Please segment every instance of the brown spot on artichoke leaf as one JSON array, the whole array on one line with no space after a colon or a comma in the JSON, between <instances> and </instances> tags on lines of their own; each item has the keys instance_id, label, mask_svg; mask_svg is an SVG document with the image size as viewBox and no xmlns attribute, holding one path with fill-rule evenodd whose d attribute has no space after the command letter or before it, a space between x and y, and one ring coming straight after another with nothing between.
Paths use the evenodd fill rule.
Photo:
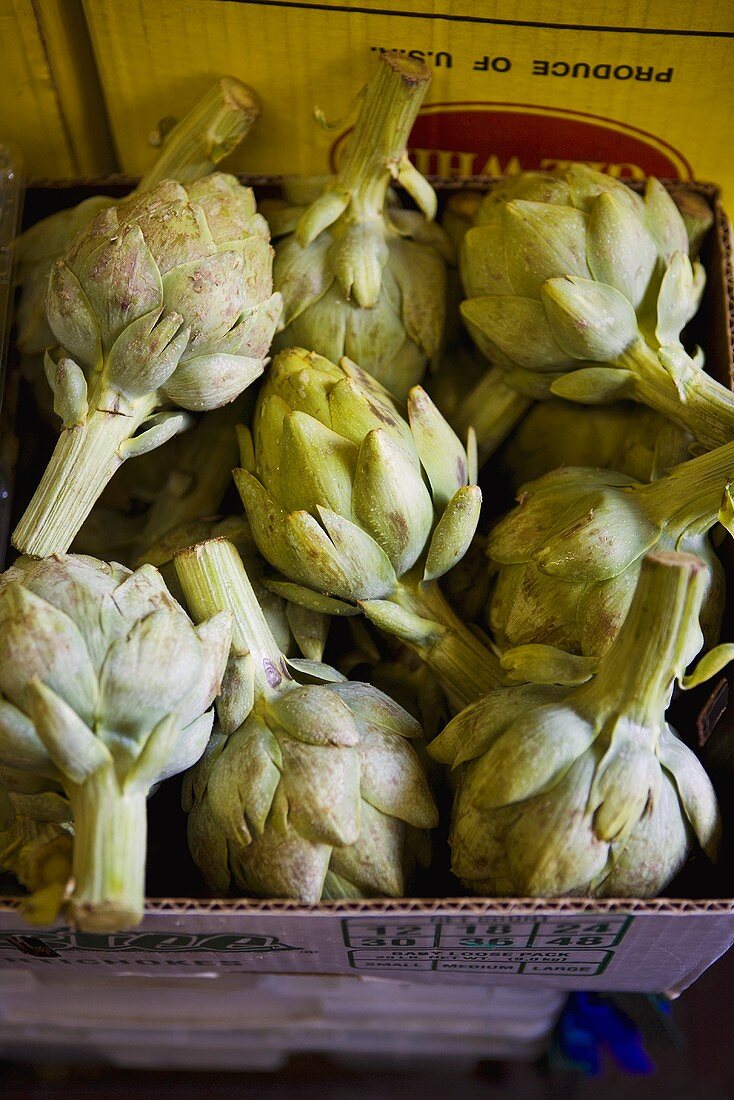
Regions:
<instances>
[{"instance_id":1,"label":"brown spot on artichoke leaf","mask_svg":"<svg viewBox=\"0 0 734 1100\"><path fill-rule=\"evenodd\" d=\"M395 417L386 410L368 399L368 405L371 411L377 419L386 424L395 425Z\"/></svg>"},{"instance_id":2,"label":"brown spot on artichoke leaf","mask_svg":"<svg viewBox=\"0 0 734 1100\"><path fill-rule=\"evenodd\" d=\"M396 538L398 538L403 542L407 542L410 533L407 521L402 513L396 509L388 513L388 519Z\"/></svg>"}]
</instances>

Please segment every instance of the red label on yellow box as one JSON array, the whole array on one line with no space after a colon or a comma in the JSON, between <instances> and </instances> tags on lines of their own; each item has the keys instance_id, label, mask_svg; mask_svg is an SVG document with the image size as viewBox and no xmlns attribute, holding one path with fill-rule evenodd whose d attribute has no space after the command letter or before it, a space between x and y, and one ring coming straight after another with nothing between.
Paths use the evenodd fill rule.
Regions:
<instances>
[{"instance_id":1,"label":"red label on yellow box","mask_svg":"<svg viewBox=\"0 0 734 1100\"><path fill-rule=\"evenodd\" d=\"M693 178L692 169L683 154L661 139L640 129L588 114L530 105L503 103L447 103L431 105L423 110L412 131L410 145L412 158L421 172L442 177L493 176L516 174L522 170L552 168L564 162L582 161L617 178L643 178L647 175L685 180ZM351 130L341 135L332 148L331 165L334 170Z\"/></svg>"}]
</instances>

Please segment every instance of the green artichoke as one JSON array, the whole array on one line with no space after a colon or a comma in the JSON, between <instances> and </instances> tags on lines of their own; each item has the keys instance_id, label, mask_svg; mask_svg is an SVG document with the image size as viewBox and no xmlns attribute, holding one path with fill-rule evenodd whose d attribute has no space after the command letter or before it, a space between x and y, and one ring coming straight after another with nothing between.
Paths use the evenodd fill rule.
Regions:
<instances>
[{"instance_id":1,"label":"green artichoke","mask_svg":"<svg viewBox=\"0 0 734 1100\"><path fill-rule=\"evenodd\" d=\"M671 466L688 458L693 439L677 425L648 408L628 402L599 407L582 407L557 398L532 407L497 457L502 470L507 472L515 489L561 466L594 466L611 469L645 482L652 481Z\"/></svg>"},{"instance_id":2,"label":"green artichoke","mask_svg":"<svg viewBox=\"0 0 734 1100\"><path fill-rule=\"evenodd\" d=\"M261 390L254 420L254 474L244 468L234 473L258 550L288 581L271 585L289 600L328 614L355 614L361 609L375 624L405 641L436 671L455 703L462 705L498 684L499 668L494 654L455 617L435 582L462 558L472 539L479 517L481 495L475 481L475 464L423 390L415 386L408 399L408 421L390 393L345 357L338 366L304 349L290 349L278 355Z\"/></svg>"},{"instance_id":3,"label":"green artichoke","mask_svg":"<svg viewBox=\"0 0 734 1100\"><path fill-rule=\"evenodd\" d=\"M437 760L461 768L451 827L453 871L473 890L488 895L533 896L585 895L635 897L659 894L682 867L696 841L712 861L717 857L722 826L714 790L701 764L667 723L665 714L675 683L702 644L699 617L708 571L693 555L660 552L645 559L629 614L613 646L601 660L595 679L575 688L529 685L508 688L485 696L458 715L428 749ZM693 681L698 682L722 666L719 657Z\"/></svg>"},{"instance_id":4,"label":"green artichoke","mask_svg":"<svg viewBox=\"0 0 734 1100\"><path fill-rule=\"evenodd\" d=\"M645 554L653 550L686 550L694 553L708 565L702 624L709 642L718 638L723 600L723 573L706 534L719 520L730 530L734 527L727 486L734 477L734 442L672 468L668 474L651 484L642 484L630 476L595 468L562 468L522 487L518 505L489 532L486 552L498 571L489 609L490 624L500 648L540 642L591 656L607 651L626 616Z\"/></svg>"},{"instance_id":5,"label":"green artichoke","mask_svg":"<svg viewBox=\"0 0 734 1100\"><path fill-rule=\"evenodd\" d=\"M70 803L74 823L73 886L68 901L70 919L84 931L115 931L138 922L143 912L146 835L146 797L152 785L193 765L205 748L213 721L212 703L219 690L231 639L231 616L224 611L196 627L168 592L157 570L147 565L134 572L82 556L65 555L38 561L22 557L3 575L0 585L0 764L6 769L29 773L47 799L54 786L61 786Z\"/></svg>"},{"instance_id":6,"label":"green artichoke","mask_svg":"<svg viewBox=\"0 0 734 1100\"><path fill-rule=\"evenodd\" d=\"M46 296L49 279L54 264L77 234L84 229L101 210L124 203L164 180L173 179L185 183L206 175L240 143L260 114L260 106L253 92L237 79L227 76L219 80L183 119L166 136L164 146L150 170L144 175L132 196L117 200L105 195L92 196L72 208L59 211L36 223L18 239L16 249L17 277L21 292L17 315L16 346L24 356L43 356L44 351L56 341L46 319Z\"/></svg>"},{"instance_id":7,"label":"green artichoke","mask_svg":"<svg viewBox=\"0 0 734 1100\"><path fill-rule=\"evenodd\" d=\"M201 761L187 777L184 798L189 814L189 843L195 860L210 887L221 895L233 886L258 896L295 898L307 904L324 897L403 896L412 851L426 845L421 833L436 826L437 814L424 773L409 741L422 735L417 722L390 699L369 685L346 681L327 666L300 678L276 645L234 545L217 538L180 552L174 560L178 578L195 618L205 618L226 607L234 614L234 629L231 656L217 708L219 724Z\"/></svg>"},{"instance_id":8,"label":"green artichoke","mask_svg":"<svg viewBox=\"0 0 734 1100\"><path fill-rule=\"evenodd\" d=\"M276 245L274 284L284 297L283 317L275 348L303 345L337 362L344 354L358 361L402 401L412 386L421 381L429 365L436 362L441 349L446 313L446 259L452 252L446 235L432 221L436 211L436 194L407 158L406 142L431 77L421 63L387 52L380 57L379 68L366 93L360 115L337 176L325 178L320 195L307 205L274 212L271 223L274 238L286 234ZM420 211L403 210L387 203L388 187L394 179L417 201ZM307 187L304 200L311 198Z\"/></svg>"},{"instance_id":9,"label":"green artichoke","mask_svg":"<svg viewBox=\"0 0 734 1100\"><path fill-rule=\"evenodd\" d=\"M702 371L702 354L687 355L679 334L698 310L706 276L698 260L691 263L685 224L672 199L657 180L648 180L644 201L622 183L582 165L573 165L548 176L534 174L511 181L488 195L477 215L477 224L463 237L461 271L467 297L461 315L478 346L501 371L501 379L528 398L544 398L552 394L590 405L629 398L648 405L678 423L709 448L730 440L734 427L734 395Z\"/></svg>"},{"instance_id":10,"label":"green artichoke","mask_svg":"<svg viewBox=\"0 0 734 1100\"><path fill-rule=\"evenodd\" d=\"M61 436L40 484L13 537L16 548L38 557L66 550L104 487L125 459L155 448L188 425L190 418L184 412L156 412L162 405L204 411L232 401L261 374L281 307L280 296L272 293L271 270L272 254L265 221L256 212L253 194L233 177L217 173L186 188L167 180L134 200L104 211L75 239L54 266L48 289L48 320L62 348L56 360L47 355L47 373L63 423Z\"/></svg>"}]
</instances>

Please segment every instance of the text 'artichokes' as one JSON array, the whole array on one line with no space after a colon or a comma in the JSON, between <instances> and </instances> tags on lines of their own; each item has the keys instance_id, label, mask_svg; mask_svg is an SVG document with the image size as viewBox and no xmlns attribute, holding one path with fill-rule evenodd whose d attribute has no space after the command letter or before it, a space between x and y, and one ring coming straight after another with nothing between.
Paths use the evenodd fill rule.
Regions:
<instances>
[{"instance_id":1,"label":"text 'artichokes'","mask_svg":"<svg viewBox=\"0 0 734 1100\"><path fill-rule=\"evenodd\" d=\"M48 320L61 349L56 357L46 356L47 374L64 428L36 493L13 536L17 548L38 557L66 550L103 488L126 458L155 448L190 423L186 413L158 409L172 406L195 411L211 410L232 400L261 374L281 307L280 295L272 293L272 254L266 222L256 211L253 193L231 176L216 174L185 187L167 180L125 204L102 211L73 241L53 268L48 291Z\"/></svg>"},{"instance_id":2,"label":"text 'artichokes'","mask_svg":"<svg viewBox=\"0 0 734 1100\"><path fill-rule=\"evenodd\" d=\"M406 418L392 396L368 374L344 357L339 366L304 349L291 349L278 355L260 392L253 425L254 471L235 470L235 479L260 553L291 582L273 586L288 599L330 614L353 614L362 609L377 625L411 644L465 703L497 683L497 665L492 654L458 621L434 583L461 559L474 536L481 505L473 452L468 453L420 386L410 390Z\"/></svg>"},{"instance_id":3,"label":"text 'artichokes'","mask_svg":"<svg viewBox=\"0 0 734 1100\"><path fill-rule=\"evenodd\" d=\"M153 785L195 763L205 748L213 721L212 703L219 690L231 639L231 616L224 611L195 626L168 592L155 568L147 565L134 572L82 556L67 555L36 561L23 557L3 575L0 587L0 765L60 785L70 802L75 832L69 916L80 929L111 932L137 923L143 912L146 839L146 798Z\"/></svg>"},{"instance_id":4,"label":"text 'artichokes'","mask_svg":"<svg viewBox=\"0 0 734 1100\"><path fill-rule=\"evenodd\" d=\"M702 644L699 620L707 569L692 555L660 552L645 559L629 615L592 681L576 688L524 685L489 694L459 714L429 747L432 756L461 770L451 826L453 870L472 890L492 895L531 896L576 895L642 897L658 894L682 868L696 841L711 860L716 859L721 837L720 815L713 787L697 757L680 741L664 716L675 684ZM715 673L731 655L729 646L721 659L714 652L702 660L703 674L691 677L696 683Z\"/></svg>"},{"instance_id":5,"label":"text 'artichokes'","mask_svg":"<svg viewBox=\"0 0 734 1100\"><path fill-rule=\"evenodd\" d=\"M462 243L461 269L467 300L461 305L463 318L478 347L501 369L507 382L531 398L543 398L550 393L591 405L630 398L663 412L711 448L727 442L734 432L734 396L702 371L702 353L690 357L681 343L681 332L698 310L706 277L699 261L691 262L686 226L671 197L657 180L648 179L644 200L620 182L583 165L574 165L551 174L531 173L508 182L487 195Z\"/></svg>"},{"instance_id":6,"label":"text 'artichokes'","mask_svg":"<svg viewBox=\"0 0 734 1100\"><path fill-rule=\"evenodd\" d=\"M522 487L518 505L490 531L485 548L498 569L488 617L500 648L538 642L589 655L600 655L610 646L627 614L644 554L656 550L685 550L697 554L707 565L702 626L710 644L718 639L723 601L723 574L706 534L720 520L730 531L734 525L727 487L734 476L734 443L673 467L668 474L648 486L614 471L591 468L560 468Z\"/></svg>"},{"instance_id":7,"label":"text 'artichokes'","mask_svg":"<svg viewBox=\"0 0 734 1100\"><path fill-rule=\"evenodd\" d=\"M233 645L218 707L219 724L201 761L187 777L185 792L190 847L195 860L210 886L221 895L233 887L261 896L295 898L309 904L323 897L402 896L415 851L424 855L428 839L424 832L436 825L437 815L424 772L409 740L422 736L418 723L391 699L369 685L346 681L334 669L314 665L304 683L279 650L263 616L235 547L224 539L215 539L181 552L174 560L179 581L195 619L227 607L234 616Z\"/></svg>"},{"instance_id":8,"label":"text 'artichokes'","mask_svg":"<svg viewBox=\"0 0 734 1100\"><path fill-rule=\"evenodd\" d=\"M379 68L367 91L339 173L325 180L322 193L308 206L280 210L270 219L274 238L284 236L276 245L274 281L284 300L282 330L275 340L277 349L300 344L336 362L346 354L375 376L402 401L412 385L419 383L440 352L446 315L446 258L452 250L442 230L432 222L436 211L436 193L408 159L406 143L431 78L424 64L387 52L380 57ZM412 211L387 204L388 188L393 179L406 188L421 209Z\"/></svg>"}]
</instances>

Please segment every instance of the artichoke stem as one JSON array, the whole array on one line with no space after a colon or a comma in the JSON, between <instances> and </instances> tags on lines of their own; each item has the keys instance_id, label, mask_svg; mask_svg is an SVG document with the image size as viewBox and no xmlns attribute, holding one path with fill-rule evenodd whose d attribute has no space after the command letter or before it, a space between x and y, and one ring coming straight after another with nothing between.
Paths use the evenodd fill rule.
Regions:
<instances>
[{"instance_id":1,"label":"artichoke stem","mask_svg":"<svg viewBox=\"0 0 734 1100\"><path fill-rule=\"evenodd\" d=\"M120 447L133 435L157 405L156 395L148 395L130 404L127 413L110 412L104 407L112 402L98 391L96 400L90 400L90 411L83 423L63 428L51 458L40 482L13 535L13 545L23 553L39 557L66 552L104 488L125 459Z\"/></svg>"},{"instance_id":2,"label":"artichoke stem","mask_svg":"<svg viewBox=\"0 0 734 1100\"><path fill-rule=\"evenodd\" d=\"M596 677L577 691L579 697L591 698L600 711L622 711L630 729L638 727L658 731L662 714L668 705L676 678L680 677L700 647L701 639L698 619L707 573L705 564L694 554L661 551L644 558L634 597L625 621L612 646L601 662Z\"/></svg>"},{"instance_id":3,"label":"artichoke stem","mask_svg":"<svg viewBox=\"0 0 734 1100\"><path fill-rule=\"evenodd\" d=\"M502 686L506 683L497 655L458 618L443 595L437 581L417 582L404 578L393 598L394 602L419 616L439 625L442 629L438 636L429 633L424 640L404 639L405 643L434 671L440 680L452 706L458 711L482 696Z\"/></svg>"},{"instance_id":4,"label":"artichoke stem","mask_svg":"<svg viewBox=\"0 0 734 1100\"><path fill-rule=\"evenodd\" d=\"M473 428L476 434L479 463L483 464L498 448L524 416L533 402L505 383L500 370L495 367L489 369L461 402L452 420L452 426L461 439L465 439L469 428Z\"/></svg>"},{"instance_id":5,"label":"artichoke stem","mask_svg":"<svg viewBox=\"0 0 734 1100\"><path fill-rule=\"evenodd\" d=\"M339 186L359 196L367 210L381 212L392 175L405 153L410 132L431 79L430 72L422 63L391 53L381 54L378 70L367 88L361 111L350 140L343 165L339 172Z\"/></svg>"},{"instance_id":6,"label":"artichoke stem","mask_svg":"<svg viewBox=\"0 0 734 1100\"><path fill-rule=\"evenodd\" d=\"M231 655L237 657L249 654L252 660L255 698L272 696L280 691L283 680L291 680L285 660L265 618L239 554L233 544L224 538L214 538L185 549L176 554L174 561L176 574L193 617L198 623L223 610L230 610L233 616Z\"/></svg>"},{"instance_id":7,"label":"artichoke stem","mask_svg":"<svg viewBox=\"0 0 734 1100\"><path fill-rule=\"evenodd\" d=\"M673 467L664 479L635 490L646 500L649 514L672 531L680 531L690 535L707 532L714 524L721 508L725 487L729 481L734 480L734 440L723 446Z\"/></svg>"},{"instance_id":8,"label":"artichoke stem","mask_svg":"<svg viewBox=\"0 0 734 1100\"><path fill-rule=\"evenodd\" d=\"M221 159L230 153L245 136L260 114L260 106L254 93L246 86L234 78L226 77L219 80L185 117L171 131L165 139L165 143L154 164L143 177L137 189L141 193L165 179L174 179L180 182L195 180L210 173Z\"/></svg>"},{"instance_id":9,"label":"artichoke stem","mask_svg":"<svg viewBox=\"0 0 734 1100\"><path fill-rule=\"evenodd\" d=\"M656 354L642 340L638 340L615 361L619 367L631 370L634 376L633 393L635 399L662 413L690 432L707 447L716 448L734 439L734 395L702 369L692 365L682 381L685 397L681 396L673 376L663 365Z\"/></svg>"},{"instance_id":10,"label":"artichoke stem","mask_svg":"<svg viewBox=\"0 0 734 1100\"><path fill-rule=\"evenodd\" d=\"M117 931L136 925L142 919L144 907L145 860L147 832L146 791L124 791L115 775L114 767L110 765L95 772L70 794L75 826L73 865L73 890L69 905L72 922L83 931L104 933Z\"/></svg>"}]
</instances>

